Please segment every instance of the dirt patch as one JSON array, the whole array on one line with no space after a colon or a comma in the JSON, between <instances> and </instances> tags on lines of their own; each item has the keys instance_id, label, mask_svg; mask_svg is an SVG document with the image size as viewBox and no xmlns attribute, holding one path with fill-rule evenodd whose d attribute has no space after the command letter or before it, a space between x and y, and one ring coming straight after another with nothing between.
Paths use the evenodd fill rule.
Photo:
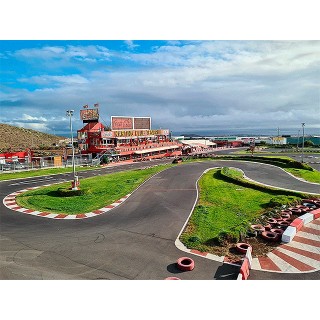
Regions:
<instances>
[{"instance_id":1,"label":"dirt patch","mask_svg":"<svg viewBox=\"0 0 320 320\"><path fill-rule=\"evenodd\" d=\"M222 245L210 246L206 246L205 251L219 256L225 256L226 261L234 263L238 263L244 256L244 254L237 251L235 247L236 247L236 243L232 242L226 242ZM265 256L276 248L281 245L281 242L269 242L265 240L259 236L252 238L246 238L241 242L249 243L252 247L252 257L260 257Z\"/></svg>"}]
</instances>

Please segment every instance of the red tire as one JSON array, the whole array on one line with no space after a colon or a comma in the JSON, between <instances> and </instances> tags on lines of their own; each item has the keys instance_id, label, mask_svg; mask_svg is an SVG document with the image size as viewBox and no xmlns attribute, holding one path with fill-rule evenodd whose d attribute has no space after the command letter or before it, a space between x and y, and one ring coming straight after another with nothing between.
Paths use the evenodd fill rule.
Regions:
<instances>
[{"instance_id":1,"label":"red tire","mask_svg":"<svg viewBox=\"0 0 320 320\"><path fill-rule=\"evenodd\" d=\"M250 244L244 243L237 243L236 246L237 251L239 251L241 253L246 253L249 247L250 248L252 252L252 246Z\"/></svg>"},{"instance_id":2,"label":"red tire","mask_svg":"<svg viewBox=\"0 0 320 320\"><path fill-rule=\"evenodd\" d=\"M268 221L269 224L277 224L277 220L273 218L269 218Z\"/></svg>"},{"instance_id":3,"label":"red tire","mask_svg":"<svg viewBox=\"0 0 320 320\"><path fill-rule=\"evenodd\" d=\"M176 277L168 277L163 280L182 280L180 278Z\"/></svg>"},{"instance_id":4,"label":"red tire","mask_svg":"<svg viewBox=\"0 0 320 320\"><path fill-rule=\"evenodd\" d=\"M278 233L273 232L269 231L264 231L266 232L262 232L261 237L262 235L262 238L268 241L275 242L279 240L279 236Z\"/></svg>"},{"instance_id":5,"label":"red tire","mask_svg":"<svg viewBox=\"0 0 320 320\"><path fill-rule=\"evenodd\" d=\"M287 209L286 210L282 210L281 212L281 216L283 214L287 214L291 215L291 213L292 215L291 210Z\"/></svg>"},{"instance_id":6,"label":"red tire","mask_svg":"<svg viewBox=\"0 0 320 320\"><path fill-rule=\"evenodd\" d=\"M283 227L283 226L287 226L286 227L290 225L291 224L287 221L282 221L278 224Z\"/></svg>"},{"instance_id":7,"label":"red tire","mask_svg":"<svg viewBox=\"0 0 320 320\"><path fill-rule=\"evenodd\" d=\"M276 234L282 235L284 232L284 230L277 228L273 229L271 229L271 232L278 233Z\"/></svg>"},{"instance_id":8,"label":"red tire","mask_svg":"<svg viewBox=\"0 0 320 320\"><path fill-rule=\"evenodd\" d=\"M309 203L314 204L314 201L316 200L312 199L302 199L301 202L304 203Z\"/></svg>"},{"instance_id":9,"label":"red tire","mask_svg":"<svg viewBox=\"0 0 320 320\"><path fill-rule=\"evenodd\" d=\"M290 214L286 213L281 213L282 220L283 219L288 219L292 216Z\"/></svg>"},{"instance_id":10,"label":"red tire","mask_svg":"<svg viewBox=\"0 0 320 320\"><path fill-rule=\"evenodd\" d=\"M268 224L264 226L265 231L270 231L272 227L270 226L272 225Z\"/></svg>"},{"instance_id":11,"label":"red tire","mask_svg":"<svg viewBox=\"0 0 320 320\"><path fill-rule=\"evenodd\" d=\"M282 235L284 232L284 230L277 228L273 229L271 229L271 232L273 232L277 234L278 235L277 240L280 241L282 237Z\"/></svg>"},{"instance_id":12,"label":"red tire","mask_svg":"<svg viewBox=\"0 0 320 320\"><path fill-rule=\"evenodd\" d=\"M252 229L258 232L259 233L263 232L264 230L265 232L265 228L260 224L256 224L258 225L251 225L251 229Z\"/></svg>"},{"instance_id":13,"label":"red tire","mask_svg":"<svg viewBox=\"0 0 320 320\"><path fill-rule=\"evenodd\" d=\"M178 269L180 269L182 271L190 271L194 269L195 265L193 259L192 259L188 257L182 257L178 259L177 262Z\"/></svg>"}]
</instances>

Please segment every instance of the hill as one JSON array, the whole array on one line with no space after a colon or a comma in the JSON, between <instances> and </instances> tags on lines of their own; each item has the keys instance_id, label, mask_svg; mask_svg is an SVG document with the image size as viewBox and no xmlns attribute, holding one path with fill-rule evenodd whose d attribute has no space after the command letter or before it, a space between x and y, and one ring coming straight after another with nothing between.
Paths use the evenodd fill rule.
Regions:
<instances>
[{"instance_id":1,"label":"hill","mask_svg":"<svg viewBox=\"0 0 320 320\"><path fill-rule=\"evenodd\" d=\"M38 149L49 149L56 144L58 144L60 140L65 139L65 137L61 137L41 132L35 130L22 128L0 123L0 152L7 152L24 151L27 147L34 150Z\"/></svg>"}]
</instances>

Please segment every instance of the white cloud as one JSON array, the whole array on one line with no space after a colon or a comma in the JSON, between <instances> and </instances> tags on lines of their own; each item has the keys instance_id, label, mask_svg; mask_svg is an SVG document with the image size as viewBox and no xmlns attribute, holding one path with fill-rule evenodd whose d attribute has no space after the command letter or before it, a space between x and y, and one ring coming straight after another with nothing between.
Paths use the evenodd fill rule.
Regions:
<instances>
[{"instance_id":1,"label":"white cloud","mask_svg":"<svg viewBox=\"0 0 320 320\"><path fill-rule=\"evenodd\" d=\"M304 121L309 128L319 129L319 103L320 41L228 41L206 42L197 41L189 43L174 43L153 49L151 53L113 52L101 46L75 47L46 47L42 52L48 59L48 63L63 54L66 60L81 59L78 72L70 75L60 74L42 74L20 79L26 83L38 84L39 89L32 91L11 88L7 93L0 96L6 101L5 107L12 106L22 114L31 115L39 120L42 116L47 119L47 125L63 128L68 126L63 121L66 108L78 110L85 104L100 102L100 112L104 120L109 121L111 115L151 115L155 126L168 127L174 131L209 129L219 128L226 131L238 128L255 128L259 129L283 127L295 129ZM40 55L41 50L19 50L24 54L24 58ZM85 59L101 60L105 62L98 67L86 63ZM81 127L79 116L75 115L75 126ZM116 66L109 64L115 56L118 62ZM5 116L13 116L8 110ZM54 116L62 121L53 120Z\"/></svg>"},{"instance_id":2,"label":"white cloud","mask_svg":"<svg viewBox=\"0 0 320 320\"><path fill-rule=\"evenodd\" d=\"M28 78L23 78L19 79L19 81L32 83L44 85L57 83L60 84L86 84L90 82L84 77L79 75L55 76L43 75L44 76L36 76Z\"/></svg>"},{"instance_id":3,"label":"white cloud","mask_svg":"<svg viewBox=\"0 0 320 320\"><path fill-rule=\"evenodd\" d=\"M129 50L133 50L134 48L139 47L139 45L134 43L132 40L126 40L125 43L127 47Z\"/></svg>"},{"instance_id":4,"label":"white cloud","mask_svg":"<svg viewBox=\"0 0 320 320\"><path fill-rule=\"evenodd\" d=\"M38 121L47 122L47 119L44 117L35 117L27 114L23 114L21 118L22 120L33 121Z\"/></svg>"}]
</instances>

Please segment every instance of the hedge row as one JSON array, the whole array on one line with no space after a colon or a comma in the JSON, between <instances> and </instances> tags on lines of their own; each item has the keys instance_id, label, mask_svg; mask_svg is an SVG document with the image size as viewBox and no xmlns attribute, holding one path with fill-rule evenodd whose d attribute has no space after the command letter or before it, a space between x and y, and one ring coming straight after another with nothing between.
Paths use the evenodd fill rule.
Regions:
<instances>
[{"instance_id":1,"label":"hedge row","mask_svg":"<svg viewBox=\"0 0 320 320\"><path fill-rule=\"evenodd\" d=\"M288 159L275 157L271 157L265 158L267 157L249 156L223 156L220 158L235 160L233 159L248 161L262 162L263 163L275 165L284 168L291 168L302 169L310 171L314 171L314 169L308 165L294 160L292 159Z\"/></svg>"},{"instance_id":2,"label":"hedge row","mask_svg":"<svg viewBox=\"0 0 320 320\"><path fill-rule=\"evenodd\" d=\"M217 173L216 177L228 182L234 183L243 187L251 188L260 191L267 192L271 193L275 195L281 195L294 196L302 198L308 198L309 196L308 194L292 191L283 190L270 187L254 183L246 180L242 177L239 177L235 175L232 175L229 168L225 167L220 170Z\"/></svg>"}]
</instances>

